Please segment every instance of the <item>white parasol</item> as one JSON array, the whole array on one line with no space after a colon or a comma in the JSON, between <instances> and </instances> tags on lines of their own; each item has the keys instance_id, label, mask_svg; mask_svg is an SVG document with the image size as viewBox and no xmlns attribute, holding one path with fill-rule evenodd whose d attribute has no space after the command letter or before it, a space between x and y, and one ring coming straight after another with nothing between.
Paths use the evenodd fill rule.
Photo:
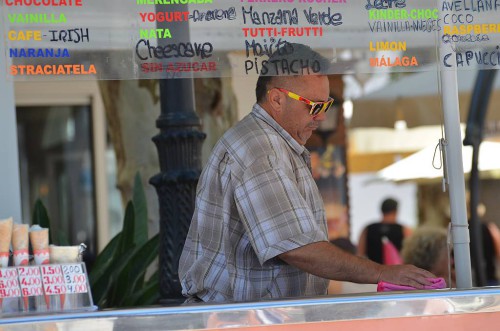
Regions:
<instances>
[{"instance_id":1,"label":"white parasol","mask_svg":"<svg viewBox=\"0 0 500 331\"><path fill-rule=\"evenodd\" d=\"M439 149L434 146L429 146L421 150L384 168L377 173L377 177L381 179L395 182L410 181L418 181L433 180L443 177L443 172L439 153ZM500 142L483 141L480 147L479 154L478 167L479 171L486 175L494 175L500 172L500 146ZM464 175L470 172L472 161L472 146L462 146L462 156Z\"/></svg>"}]
</instances>

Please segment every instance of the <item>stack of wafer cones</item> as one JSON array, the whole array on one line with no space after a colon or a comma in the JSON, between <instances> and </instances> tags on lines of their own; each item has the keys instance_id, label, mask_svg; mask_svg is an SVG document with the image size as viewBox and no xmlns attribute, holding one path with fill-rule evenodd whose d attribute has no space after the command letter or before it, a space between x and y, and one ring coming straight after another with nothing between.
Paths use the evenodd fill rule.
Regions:
<instances>
[{"instance_id":1,"label":"stack of wafer cones","mask_svg":"<svg viewBox=\"0 0 500 331\"><path fill-rule=\"evenodd\" d=\"M39 227L40 226L33 225L30 229L29 233L30 241L32 246L34 257L35 264L38 265L48 264L50 260L49 253L49 238L48 229Z\"/></svg>"},{"instance_id":2,"label":"stack of wafer cones","mask_svg":"<svg viewBox=\"0 0 500 331\"><path fill-rule=\"evenodd\" d=\"M37 225L33 225L30 229L29 233L30 241L32 246L35 264L38 265L49 264L50 259L49 252L49 234L47 228L42 228ZM49 296L45 294L45 302L48 310L50 307L50 300Z\"/></svg>"},{"instance_id":3,"label":"stack of wafer cones","mask_svg":"<svg viewBox=\"0 0 500 331\"><path fill-rule=\"evenodd\" d=\"M15 223L13 226L12 240L14 266L24 266L29 264L29 237L28 232L29 228L27 224L22 224ZM23 297L24 305L24 309L27 310L29 309L29 297Z\"/></svg>"},{"instance_id":4,"label":"stack of wafer cones","mask_svg":"<svg viewBox=\"0 0 500 331\"><path fill-rule=\"evenodd\" d=\"M23 266L29 264L29 254L28 250L29 246L29 237L28 232L29 228L27 224L21 224L15 223L13 226L12 240L13 256L14 266Z\"/></svg>"},{"instance_id":5,"label":"stack of wafer cones","mask_svg":"<svg viewBox=\"0 0 500 331\"><path fill-rule=\"evenodd\" d=\"M0 220L0 267L8 267L9 259L9 252L11 241L12 235L13 221L12 217L6 219Z\"/></svg>"}]
</instances>

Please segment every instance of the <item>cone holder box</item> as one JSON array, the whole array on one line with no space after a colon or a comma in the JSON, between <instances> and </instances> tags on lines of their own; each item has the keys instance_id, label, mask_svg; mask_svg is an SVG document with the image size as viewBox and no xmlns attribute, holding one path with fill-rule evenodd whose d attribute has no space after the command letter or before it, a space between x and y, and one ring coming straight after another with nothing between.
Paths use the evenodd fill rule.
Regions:
<instances>
[{"instance_id":1,"label":"cone holder box","mask_svg":"<svg viewBox=\"0 0 500 331\"><path fill-rule=\"evenodd\" d=\"M90 311L98 309L93 303L87 272L83 262L71 263L35 265L0 268L0 303L2 316L36 313L69 311Z\"/></svg>"}]
</instances>

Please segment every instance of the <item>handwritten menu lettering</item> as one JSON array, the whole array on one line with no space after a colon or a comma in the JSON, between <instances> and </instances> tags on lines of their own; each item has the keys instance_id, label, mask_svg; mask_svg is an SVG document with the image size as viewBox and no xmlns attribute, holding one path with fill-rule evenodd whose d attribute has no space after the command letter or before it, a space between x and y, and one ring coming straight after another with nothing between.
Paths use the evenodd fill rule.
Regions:
<instances>
[{"instance_id":1,"label":"handwritten menu lettering","mask_svg":"<svg viewBox=\"0 0 500 331\"><path fill-rule=\"evenodd\" d=\"M436 8L408 8L405 0L369 1L365 7L368 13L368 24L369 28L372 33L390 33L411 32L428 33L433 32L439 29L439 10ZM386 40L382 41L376 39L369 42L369 51L373 53L369 60L370 67L376 68L381 67L402 68L419 66L420 64L417 56L410 54L406 54L408 50L408 44L407 40L398 40L398 36L394 35L393 40Z\"/></svg>"},{"instance_id":2,"label":"handwritten menu lettering","mask_svg":"<svg viewBox=\"0 0 500 331\"><path fill-rule=\"evenodd\" d=\"M209 42L196 43L196 42L176 40L176 42L155 44L150 40L169 39L175 39L170 28L163 28L145 29L140 27L139 34L140 40L136 43L135 52L136 58L142 62L140 65L141 72L145 74L156 73L165 73L170 77L175 77L184 72L205 72L218 70L216 61L192 61L193 58L204 60L212 57L214 49L213 45ZM233 19L234 10L224 11L201 12L196 10L196 14L192 14L188 11L173 11L155 12L151 11L139 12L140 22L162 22L173 23L184 22L187 24L190 19L200 21L204 19L211 20L217 18L221 19L226 18ZM178 4L201 4L212 3L212 1L204 0L155 1L141 0L136 0L138 5L165 4L163 5ZM174 59L188 59L191 61L178 61ZM165 60L164 62L155 60Z\"/></svg>"},{"instance_id":3,"label":"handwritten menu lettering","mask_svg":"<svg viewBox=\"0 0 500 331\"><path fill-rule=\"evenodd\" d=\"M226 20L231 21L236 19L236 7L231 7L227 9L217 9L213 10L201 11L196 9L189 15L189 19L194 22L207 21L205 22L214 21L221 21Z\"/></svg>"},{"instance_id":4,"label":"handwritten menu lettering","mask_svg":"<svg viewBox=\"0 0 500 331\"><path fill-rule=\"evenodd\" d=\"M40 265L41 270L44 292L48 295L54 295L63 294L67 293L67 289L62 270L60 265Z\"/></svg>"},{"instance_id":5,"label":"handwritten menu lettering","mask_svg":"<svg viewBox=\"0 0 500 331\"><path fill-rule=\"evenodd\" d=\"M19 276L22 292L22 297L36 296L40 296L44 294L43 291L41 275L40 268L37 266L28 266L24 267L18 267Z\"/></svg>"},{"instance_id":6,"label":"handwritten menu lettering","mask_svg":"<svg viewBox=\"0 0 500 331\"><path fill-rule=\"evenodd\" d=\"M64 275L65 285L66 285L67 293L88 293L87 282L86 277L83 269L80 264L62 264L62 271Z\"/></svg>"},{"instance_id":7,"label":"handwritten menu lettering","mask_svg":"<svg viewBox=\"0 0 500 331\"><path fill-rule=\"evenodd\" d=\"M91 291L84 263L30 265L5 268L0 268L0 313L42 312L70 309L74 310L79 309L94 309L91 295ZM3 300L11 297L12 300L6 301Z\"/></svg>"},{"instance_id":8,"label":"handwritten menu lettering","mask_svg":"<svg viewBox=\"0 0 500 331\"><path fill-rule=\"evenodd\" d=\"M400 8L402 8L406 7L406 0L367 0L367 3L365 7L368 10L373 8L376 9Z\"/></svg>"},{"instance_id":9,"label":"handwritten menu lettering","mask_svg":"<svg viewBox=\"0 0 500 331\"><path fill-rule=\"evenodd\" d=\"M310 64L308 60L294 60L289 63L285 60L274 60L270 61L266 58L276 51L280 54L294 52L287 43L296 38L324 38L324 28L343 25L343 18L341 13L333 11L331 7L317 10L312 7L300 10L296 8L278 9L273 11L251 6L242 6L241 10L243 25L252 25L252 27L242 27L246 58L244 65L245 73L267 74L271 72L275 72L279 69L286 74L301 74L316 73L321 71L319 62L313 60ZM345 3L345 1L300 1L296 3ZM245 1L251 3L257 1ZM295 1L286 1L290 3Z\"/></svg>"},{"instance_id":10,"label":"handwritten menu lettering","mask_svg":"<svg viewBox=\"0 0 500 331\"><path fill-rule=\"evenodd\" d=\"M51 38L50 39L51 42L55 42L60 41L64 43L69 42L77 43L84 42L90 42L89 33L88 28L74 28L76 29L58 30L49 30Z\"/></svg>"},{"instance_id":11,"label":"handwritten menu lettering","mask_svg":"<svg viewBox=\"0 0 500 331\"><path fill-rule=\"evenodd\" d=\"M286 73L299 74L319 70L314 63L299 62L277 63L269 61L268 56L274 52L293 52L286 48L287 43L304 43L331 59L330 74L357 71L418 71L420 67L437 62L444 68L452 66L463 67L499 68L500 64L500 0L335 0L106 0L5 0L0 2L7 33L1 37L10 60L9 73L15 79L43 78L61 76L106 79L178 78L265 74L280 68ZM342 57L348 53L364 64L359 66ZM443 54L436 52L439 46L447 46Z\"/></svg>"},{"instance_id":12,"label":"handwritten menu lettering","mask_svg":"<svg viewBox=\"0 0 500 331\"><path fill-rule=\"evenodd\" d=\"M21 296L21 290L19 284L18 277L18 273L17 269L13 268L0 268L0 298L12 298Z\"/></svg>"},{"instance_id":13,"label":"handwritten menu lettering","mask_svg":"<svg viewBox=\"0 0 500 331\"><path fill-rule=\"evenodd\" d=\"M500 54L498 45L493 48L477 50L472 50L475 44L479 44L490 40L490 35L500 33L500 23L490 23L476 22L475 16L482 13L491 12L497 12L500 8L500 0L470 0L448 1L444 0L441 5L441 11L444 13L443 18L443 31L442 40L443 44L450 45L455 54L450 52L443 56L442 62L445 67L453 67L450 57L455 56L457 67L479 66L486 67L498 67L500 64Z\"/></svg>"}]
</instances>

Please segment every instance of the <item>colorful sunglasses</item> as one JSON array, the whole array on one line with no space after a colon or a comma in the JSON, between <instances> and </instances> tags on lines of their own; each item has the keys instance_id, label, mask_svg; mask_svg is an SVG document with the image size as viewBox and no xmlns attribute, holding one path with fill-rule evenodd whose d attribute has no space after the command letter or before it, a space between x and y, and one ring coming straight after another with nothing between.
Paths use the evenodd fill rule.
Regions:
<instances>
[{"instance_id":1,"label":"colorful sunglasses","mask_svg":"<svg viewBox=\"0 0 500 331\"><path fill-rule=\"evenodd\" d=\"M276 87L279 91L286 93L288 97L292 98L292 99L300 101L312 107L311 108L309 112L310 116L315 116L320 114L323 112L327 112L333 103L334 99L330 97L328 99L326 102L314 102L299 95L287 90L282 88Z\"/></svg>"}]
</instances>

